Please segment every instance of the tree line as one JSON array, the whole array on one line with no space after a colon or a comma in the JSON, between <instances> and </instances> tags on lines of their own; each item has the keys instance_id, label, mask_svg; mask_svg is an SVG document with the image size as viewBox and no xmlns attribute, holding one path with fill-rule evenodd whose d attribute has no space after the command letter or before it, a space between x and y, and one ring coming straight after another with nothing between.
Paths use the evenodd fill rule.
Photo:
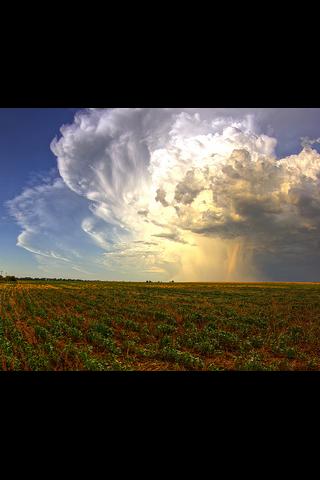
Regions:
<instances>
[{"instance_id":1,"label":"tree line","mask_svg":"<svg viewBox=\"0 0 320 480\"><path fill-rule=\"evenodd\" d=\"M13 275L8 275L4 276L0 275L0 282L16 282L17 280L17 278Z\"/></svg>"}]
</instances>

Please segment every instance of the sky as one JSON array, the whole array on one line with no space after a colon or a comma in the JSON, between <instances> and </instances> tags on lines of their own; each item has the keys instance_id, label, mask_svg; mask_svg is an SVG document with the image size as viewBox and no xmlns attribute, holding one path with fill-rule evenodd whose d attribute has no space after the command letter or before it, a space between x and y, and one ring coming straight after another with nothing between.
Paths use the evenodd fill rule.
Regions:
<instances>
[{"instance_id":1,"label":"sky","mask_svg":"<svg viewBox=\"0 0 320 480\"><path fill-rule=\"evenodd\" d=\"M136 281L320 281L320 109L238 108L118 108L108 109L80 108L0 109L0 270L17 276L52 277Z\"/></svg>"}]
</instances>

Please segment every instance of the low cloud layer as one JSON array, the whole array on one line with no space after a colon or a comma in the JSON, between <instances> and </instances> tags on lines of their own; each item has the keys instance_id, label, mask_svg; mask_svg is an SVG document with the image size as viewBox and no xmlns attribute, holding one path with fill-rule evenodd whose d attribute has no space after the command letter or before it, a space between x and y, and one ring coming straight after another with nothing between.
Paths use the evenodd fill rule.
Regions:
<instances>
[{"instance_id":1,"label":"low cloud layer","mask_svg":"<svg viewBox=\"0 0 320 480\"><path fill-rule=\"evenodd\" d=\"M166 280L319 280L320 180L320 156L315 147L320 138L313 125L299 139L301 145L294 155L279 156L278 152L290 147L297 139L281 135L277 139L277 114L276 110L242 109L88 109L77 114L73 124L61 127L61 138L54 139L51 146L56 158L60 177L24 190L21 195L9 202L10 211L22 228L17 244L31 252L38 258L40 269L49 272L63 271L72 277L143 280L148 278ZM299 131L295 121L316 112L295 111L291 116L292 131ZM290 124L290 111L287 118Z\"/></svg>"}]
</instances>

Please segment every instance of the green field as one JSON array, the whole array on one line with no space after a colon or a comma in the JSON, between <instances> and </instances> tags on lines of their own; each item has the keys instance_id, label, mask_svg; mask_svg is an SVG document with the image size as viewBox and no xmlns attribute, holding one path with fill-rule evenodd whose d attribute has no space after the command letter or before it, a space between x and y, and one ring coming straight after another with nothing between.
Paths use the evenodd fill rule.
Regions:
<instances>
[{"instance_id":1,"label":"green field","mask_svg":"<svg viewBox=\"0 0 320 480\"><path fill-rule=\"evenodd\" d=\"M20 281L16 283L0 283L0 369L5 370L177 370L320 370L320 284L297 284L275 283L250 284L230 283L191 283L187 284L55 281L50 282Z\"/></svg>"}]
</instances>

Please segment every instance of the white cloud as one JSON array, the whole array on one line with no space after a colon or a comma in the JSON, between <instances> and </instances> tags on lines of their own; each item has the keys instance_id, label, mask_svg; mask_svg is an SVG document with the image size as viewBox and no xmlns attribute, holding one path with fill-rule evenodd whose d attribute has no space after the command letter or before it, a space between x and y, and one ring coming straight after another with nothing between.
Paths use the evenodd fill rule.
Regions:
<instances>
[{"instance_id":1,"label":"white cloud","mask_svg":"<svg viewBox=\"0 0 320 480\"><path fill-rule=\"evenodd\" d=\"M90 272L98 278L114 278L143 279L153 274L155 278L188 280L261 279L281 276L294 277L317 276L319 263L320 196L319 192L320 156L312 147L315 141L304 139L300 153L277 159L277 153L297 141L281 134L277 144L277 129L283 132L277 117L286 118L294 131L298 132L298 119L314 117L315 111L286 112L273 109L136 109L90 109L78 113L73 124L61 127L61 138L53 140L51 148L57 157L60 178L26 190L10 203L10 210L23 229L17 243L42 258L41 262L50 262L79 271ZM309 131L316 139L319 135L314 127Z\"/></svg>"},{"instance_id":2,"label":"white cloud","mask_svg":"<svg viewBox=\"0 0 320 480\"><path fill-rule=\"evenodd\" d=\"M22 231L17 240L17 245L29 251L35 255L43 271L46 265L50 267L48 273L55 266L63 272L68 272L81 261L84 265L90 261L90 252L97 254L98 252L92 252L92 246L87 237L80 227L80 223L83 216L88 214L87 202L67 188L63 181L58 178L49 183L25 189L19 196L8 202L9 212L14 216Z\"/></svg>"}]
</instances>

